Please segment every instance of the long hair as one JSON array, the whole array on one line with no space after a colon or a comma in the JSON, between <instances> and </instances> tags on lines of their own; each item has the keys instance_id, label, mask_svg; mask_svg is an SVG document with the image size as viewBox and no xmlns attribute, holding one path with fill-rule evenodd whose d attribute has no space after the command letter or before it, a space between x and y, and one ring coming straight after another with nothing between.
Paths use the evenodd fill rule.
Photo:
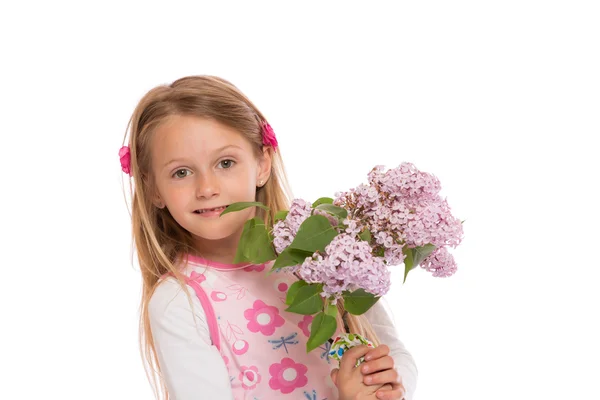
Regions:
<instances>
[{"instance_id":1,"label":"long hair","mask_svg":"<svg viewBox=\"0 0 600 400\"><path fill-rule=\"evenodd\" d=\"M139 331L140 347L147 376L154 390L156 398L169 399L158 361L149 322L148 305L162 275L169 273L176 277L182 287L189 296L182 274L175 266L179 256L193 252L192 235L177 223L166 208L158 208L153 204L154 180L152 175L150 145L154 132L168 118L174 115L184 115L212 119L237 131L251 143L257 159L262 155L263 147L261 123L267 119L241 91L230 82L214 76L189 76L175 81L171 84L158 86L148 92L139 102L130 119L125 137L129 136L128 143L131 154L130 168L133 179L130 183L132 205L131 210L133 243L135 247L142 276L142 288ZM271 208L269 213L258 207L255 215L265 220L266 224L274 220L275 213L280 210L288 210L292 197L281 155L281 148L276 151L269 149L272 161L271 174L265 185L257 189L256 200ZM350 316L347 321L351 331L365 335L378 343L377 338L366 318ZM340 316L344 310L340 303Z\"/></svg>"}]
</instances>

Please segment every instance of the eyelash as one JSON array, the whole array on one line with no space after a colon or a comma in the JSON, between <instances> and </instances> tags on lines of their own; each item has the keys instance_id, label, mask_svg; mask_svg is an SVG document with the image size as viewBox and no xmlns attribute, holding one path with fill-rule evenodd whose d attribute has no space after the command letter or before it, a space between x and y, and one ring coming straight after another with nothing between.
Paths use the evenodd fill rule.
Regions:
<instances>
[{"instance_id":1,"label":"eyelash","mask_svg":"<svg viewBox=\"0 0 600 400\"><path fill-rule=\"evenodd\" d=\"M183 171L189 171L189 169L183 168L182 168L175 171L172 176L173 178L177 178L181 179L185 177L178 177L176 176L178 172ZM225 159L221 161L220 160L219 164L224 163L222 162L228 161L232 163L232 165L228 168L223 168L225 169L229 169L236 163L234 160L230 159Z\"/></svg>"}]
</instances>

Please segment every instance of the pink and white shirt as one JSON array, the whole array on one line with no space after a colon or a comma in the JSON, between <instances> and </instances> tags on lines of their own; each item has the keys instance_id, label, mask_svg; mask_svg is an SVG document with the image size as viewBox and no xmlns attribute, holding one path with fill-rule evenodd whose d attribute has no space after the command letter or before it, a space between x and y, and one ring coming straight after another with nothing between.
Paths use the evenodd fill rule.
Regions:
<instances>
[{"instance_id":1,"label":"pink and white shirt","mask_svg":"<svg viewBox=\"0 0 600 400\"><path fill-rule=\"evenodd\" d=\"M284 271L266 275L273 263L247 266L217 263L189 255L187 265L181 265L192 298L188 297L173 277L164 277L150 300L149 311L151 328L160 366L170 395L175 400L207 399L264 400L274 399L337 400L337 390L329 378L330 369L337 367L337 362L328 358L328 343L306 354L306 348L312 316L306 316L284 311L287 288L297 279ZM366 313L381 341L389 346L397 369L407 390L407 399L411 400L416 385L417 369L412 357L398 339L393 325L380 302Z\"/></svg>"}]
</instances>

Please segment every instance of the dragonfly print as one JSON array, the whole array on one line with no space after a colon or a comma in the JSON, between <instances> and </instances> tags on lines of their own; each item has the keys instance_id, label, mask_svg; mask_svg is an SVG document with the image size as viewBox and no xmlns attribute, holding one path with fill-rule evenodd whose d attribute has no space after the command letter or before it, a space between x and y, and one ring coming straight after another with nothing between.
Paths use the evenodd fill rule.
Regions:
<instances>
[{"instance_id":1,"label":"dragonfly print","mask_svg":"<svg viewBox=\"0 0 600 400\"><path fill-rule=\"evenodd\" d=\"M331 361L330 360L329 354L331 347L331 342L327 341L326 341L323 346L319 346L319 348L323 350L323 352L320 357L322 359L326 359L326 360L329 365Z\"/></svg>"},{"instance_id":2,"label":"dragonfly print","mask_svg":"<svg viewBox=\"0 0 600 400\"><path fill-rule=\"evenodd\" d=\"M318 400L316 390L313 389L312 393L308 393L307 391L304 391L304 395L307 400ZM327 398L324 398L320 400L327 400Z\"/></svg>"},{"instance_id":3,"label":"dragonfly print","mask_svg":"<svg viewBox=\"0 0 600 400\"><path fill-rule=\"evenodd\" d=\"M279 349L283 346L286 352L286 354L290 354L288 350L287 345L293 345L298 344L298 340L294 338L297 336L297 332L295 332L285 337L284 338L282 335L280 339L273 340L271 339L267 341L273 345L273 350Z\"/></svg>"}]
</instances>

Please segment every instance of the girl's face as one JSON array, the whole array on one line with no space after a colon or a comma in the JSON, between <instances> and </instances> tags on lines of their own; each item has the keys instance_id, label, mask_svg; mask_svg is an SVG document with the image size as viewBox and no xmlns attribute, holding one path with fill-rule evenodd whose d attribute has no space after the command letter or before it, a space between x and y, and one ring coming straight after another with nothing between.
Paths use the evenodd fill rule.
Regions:
<instances>
[{"instance_id":1,"label":"girl's face","mask_svg":"<svg viewBox=\"0 0 600 400\"><path fill-rule=\"evenodd\" d=\"M197 240L221 240L241 235L245 221L255 216L255 208L250 208L222 216L199 213L201 210L227 206L235 202L255 201L256 187L259 180L266 182L269 176L271 165L270 157L265 149L262 160L256 159L252 150L252 145L237 131L213 120L189 116L172 116L155 131L151 144L152 168L157 190L155 204L166 206L173 218Z\"/></svg>"}]
</instances>

